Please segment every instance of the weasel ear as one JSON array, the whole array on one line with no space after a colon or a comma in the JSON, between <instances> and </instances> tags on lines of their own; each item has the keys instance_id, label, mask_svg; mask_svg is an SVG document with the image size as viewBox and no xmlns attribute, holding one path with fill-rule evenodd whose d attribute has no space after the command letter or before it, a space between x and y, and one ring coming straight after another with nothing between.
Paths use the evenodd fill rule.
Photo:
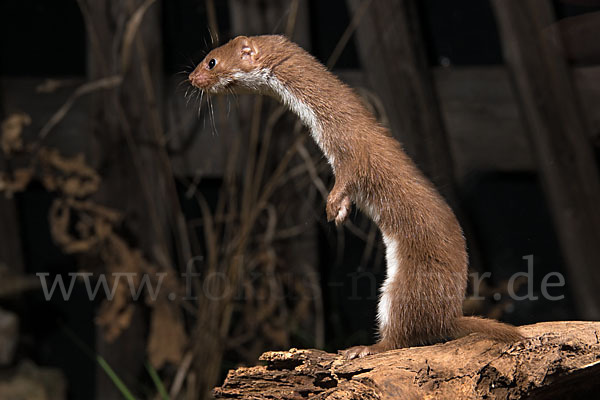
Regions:
<instances>
[{"instance_id":1,"label":"weasel ear","mask_svg":"<svg viewBox=\"0 0 600 400\"><path fill-rule=\"evenodd\" d=\"M259 56L259 52L257 47L255 43L249 38L245 37L241 37L240 40L241 57L242 59L254 62L254 61L258 60Z\"/></svg>"}]
</instances>

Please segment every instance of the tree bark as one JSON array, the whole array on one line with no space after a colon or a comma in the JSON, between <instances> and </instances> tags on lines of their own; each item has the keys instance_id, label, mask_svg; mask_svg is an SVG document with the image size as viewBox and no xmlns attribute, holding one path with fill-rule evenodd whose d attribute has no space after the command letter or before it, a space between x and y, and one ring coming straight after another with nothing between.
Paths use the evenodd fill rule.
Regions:
<instances>
[{"instance_id":1,"label":"tree bark","mask_svg":"<svg viewBox=\"0 0 600 400\"><path fill-rule=\"evenodd\" d=\"M580 315L587 319L600 319L600 293L597 289L597 283L600 279L600 245L600 214L597 209L600 202L600 179L588 128L572 78L559 44L548 39L544 32L554 21L552 6L549 1L529 0L494 0L493 3L500 29L506 61L512 72L516 92L520 98L522 111L529 126L528 132L538 160L538 168L542 178L563 252L568 264L569 277Z\"/></svg>"},{"instance_id":2,"label":"tree bark","mask_svg":"<svg viewBox=\"0 0 600 400\"><path fill-rule=\"evenodd\" d=\"M223 385L213 391L217 399L233 398L240 399L357 399L496 399L546 399L567 397L574 398L588 398L600 389L600 382L594 378L600 371L600 341L598 337L600 322L548 322L521 327L526 339L512 345L496 343L475 334L451 342L430 346L400 349L349 361L344 360L342 356L317 350L292 350L281 352L267 352L260 357L267 365L240 368L230 371Z\"/></svg>"}]
</instances>

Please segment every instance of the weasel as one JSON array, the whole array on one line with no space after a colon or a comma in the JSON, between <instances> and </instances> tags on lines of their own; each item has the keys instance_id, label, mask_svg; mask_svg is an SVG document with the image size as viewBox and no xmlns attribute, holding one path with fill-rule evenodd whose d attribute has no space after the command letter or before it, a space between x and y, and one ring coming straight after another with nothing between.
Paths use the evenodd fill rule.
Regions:
<instances>
[{"instance_id":1,"label":"weasel","mask_svg":"<svg viewBox=\"0 0 600 400\"><path fill-rule=\"evenodd\" d=\"M488 319L462 316L462 304L466 291L468 263L465 240L460 226L452 210L406 154L401 146L365 107L356 93L307 52L283 36L267 35L251 37L240 36L211 51L188 77L192 85L208 93L219 93L229 89L273 96L282 102L301 119L328 160L335 175L335 183L328 197L326 207L327 219L339 225L347 219L353 202L379 226L386 248L387 274L381 290L377 313L379 340L375 345L353 347L342 352L349 359L398 348L430 344L479 332L497 341L512 342L523 338L516 327Z\"/></svg>"}]
</instances>

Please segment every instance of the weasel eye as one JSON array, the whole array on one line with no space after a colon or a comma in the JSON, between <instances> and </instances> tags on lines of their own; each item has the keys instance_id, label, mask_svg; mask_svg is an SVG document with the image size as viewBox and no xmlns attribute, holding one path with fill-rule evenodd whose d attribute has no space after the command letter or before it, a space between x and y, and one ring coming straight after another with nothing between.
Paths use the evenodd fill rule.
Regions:
<instances>
[{"instance_id":1,"label":"weasel eye","mask_svg":"<svg viewBox=\"0 0 600 400\"><path fill-rule=\"evenodd\" d=\"M214 68L216 64L216 60L215 59L211 59L208 64L208 68L211 69L213 69Z\"/></svg>"}]
</instances>

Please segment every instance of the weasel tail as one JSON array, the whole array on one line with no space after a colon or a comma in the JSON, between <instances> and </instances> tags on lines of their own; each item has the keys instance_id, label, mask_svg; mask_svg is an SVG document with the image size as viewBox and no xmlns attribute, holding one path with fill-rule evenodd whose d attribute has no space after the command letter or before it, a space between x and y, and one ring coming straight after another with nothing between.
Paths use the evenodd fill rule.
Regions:
<instances>
[{"instance_id":1,"label":"weasel tail","mask_svg":"<svg viewBox=\"0 0 600 400\"><path fill-rule=\"evenodd\" d=\"M483 334L487 337L502 342L514 342L524 339L514 326L502 323L494 320L473 316L462 317L457 320L453 337L458 338L473 333L479 333Z\"/></svg>"},{"instance_id":2,"label":"weasel tail","mask_svg":"<svg viewBox=\"0 0 600 400\"><path fill-rule=\"evenodd\" d=\"M510 342L522 339L516 327L492 320L462 315L462 304L466 289L468 264L465 240L455 215L433 186L416 167L398 143L364 106L356 93L337 78L312 56L283 36L271 36L238 37L209 53L190 75L190 82L201 90L213 93L235 90L265 94L277 98L301 119L328 160L334 172L335 183L327 199L326 212L329 220L341 225L346 220L354 203L376 223L381 231L386 248L387 272L381 292L377 316L381 340L374 345L353 347L343 352L348 359L397 348L428 344L476 333L480 333L494 340Z\"/></svg>"}]
</instances>

